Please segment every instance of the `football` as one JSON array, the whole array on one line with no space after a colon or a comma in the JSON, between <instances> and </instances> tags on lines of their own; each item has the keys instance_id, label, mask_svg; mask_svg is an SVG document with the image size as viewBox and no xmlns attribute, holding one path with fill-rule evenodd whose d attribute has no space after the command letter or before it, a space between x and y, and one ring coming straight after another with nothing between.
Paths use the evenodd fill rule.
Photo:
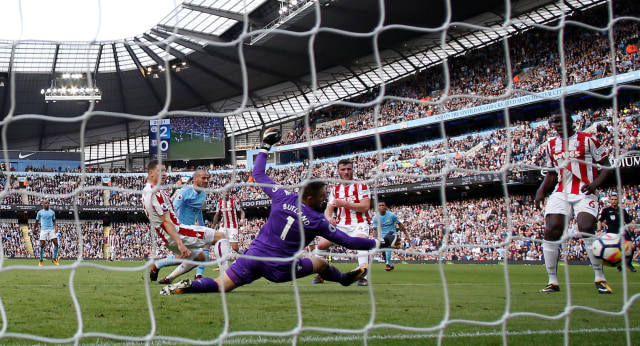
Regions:
<instances>
[{"instance_id":1,"label":"football","mask_svg":"<svg viewBox=\"0 0 640 346\"><path fill-rule=\"evenodd\" d=\"M595 257L605 265L612 266L618 266L623 258L623 250L626 256L631 256L631 244L623 239L617 234L606 233L596 238L592 244L591 248Z\"/></svg>"}]
</instances>

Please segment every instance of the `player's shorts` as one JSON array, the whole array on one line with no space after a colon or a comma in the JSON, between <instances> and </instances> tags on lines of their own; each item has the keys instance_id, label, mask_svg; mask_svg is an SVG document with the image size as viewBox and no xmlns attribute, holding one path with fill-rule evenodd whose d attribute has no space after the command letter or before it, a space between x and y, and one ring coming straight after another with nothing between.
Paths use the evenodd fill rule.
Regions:
<instances>
[{"instance_id":1,"label":"player's shorts","mask_svg":"<svg viewBox=\"0 0 640 346\"><path fill-rule=\"evenodd\" d=\"M240 257L227 269L226 273L236 286L242 286L250 283L262 277L272 282L287 282L292 281L292 267L294 261L277 262L271 261L266 261L255 259L251 259L244 257ZM303 277L309 275L313 272L313 262L308 258L300 258L295 260L296 278ZM244 254L262 257L269 257L268 255L252 254L251 250L247 250Z\"/></svg>"},{"instance_id":2,"label":"player's shorts","mask_svg":"<svg viewBox=\"0 0 640 346\"><path fill-rule=\"evenodd\" d=\"M593 194L588 195L566 194L562 192L553 192L549 198L545 210L545 216L549 214L562 214L571 217L580 213L585 212L592 215L597 218L598 216L599 206L597 196Z\"/></svg>"},{"instance_id":3,"label":"player's shorts","mask_svg":"<svg viewBox=\"0 0 640 346\"><path fill-rule=\"evenodd\" d=\"M196 225L178 225L178 230L181 240L186 247L193 253L188 259L192 260L197 257L200 252L202 252L202 248L206 245L212 245L214 240L216 231L207 227ZM176 255L180 255L181 253L178 247L171 238L166 246L166 247Z\"/></svg>"},{"instance_id":4,"label":"player's shorts","mask_svg":"<svg viewBox=\"0 0 640 346\"><path fill-rule=\"evenodd\" d=\"M39 236L39 240L50 240L57 239L56 231L54 229L46 230L41 229L40 232Z\"/></svg>"},{"instance_id":5,"label":"player's shorts","mask_svg":"<svg viewBox=\"0 0 640 346\"><path fill-rule=\"evenodd\" d=\"M239 240L239 229L237 228L228 228L220 227L219 231L225 233L226 238L229 242L233 242L237 243Z\"/></svg>"},{"instance_id":6,"label":"player's shorts","mask_svg":"<svg viewBox=\"0 0 640 346\"><path fill-rule=\"evenodd\" d=\"M346 234L352 237L354 237L363 236L368 238L369 234L369 225L365 223L356 223L358 224L348 225L343 225L337 224L337 228L342 231Z\"/></svg>"}]
</instances>

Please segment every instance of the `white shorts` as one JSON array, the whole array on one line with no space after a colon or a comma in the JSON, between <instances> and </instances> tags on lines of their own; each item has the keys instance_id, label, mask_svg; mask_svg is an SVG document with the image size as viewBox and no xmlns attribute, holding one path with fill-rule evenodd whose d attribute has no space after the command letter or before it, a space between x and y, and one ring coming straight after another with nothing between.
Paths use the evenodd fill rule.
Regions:
<instances>
[{"instance_id":1,"label":"white shorts","mask_svg":"<svg viewBox=\"0 0 640 346\"><path fill-rule=\"evenodd\" d=\"M198 254L202 252L202 248L206 245L212 245L214 240L216 231L207 227L195 225L180 225L178 228L178 232L183 243L192 253L192 255L186 259L192 260L198 256ZM166 246L166 247L176 255L180 255L181 253L178 247L171 238Z\"/></svg>"},{"instance_id":2,"label":"white shorts","mask_svg":"<svg viewBox=\"0 0 640 346\"><path fill-rule=\"evenodd\" d=\"M590 214L597 218L598 216L599 206L597 198L595 194L586 195L566 194L562 192L554 192L549 196L545 210L545 216L549 214L562 214L571 217L580 213L585 212Z\"/></svg>"},{"instance_id":3,"label":"white shorts","mask_svg":"<svg viewBox=\"0 0 640 346\"><path fill-rule=\"evenodd\" d=\"M356 223L358 224L348 225L337 225L337 228L346 234L352 237L356 237L360 236L369 237L369 225L365 223Z\"/></svg>"},{"instance_id":4,"label":"white shorts","mask_svg":"<svg viewBox=\"0 0 640 346\"><path fill-rule=\"evenodd\" d=\"M226 239L230 242L235 242L235 243L239 242L239 229L237 228L226 228L220 227L219 231L225 233Z\"/></svg>"},{"instance_id":5,"label":"white shorts","mask_svg":"<svg viewBox=\"0 0 640 346\"><path fill-rule=\"evenodd\" d=\"M45 230L41 229L40 232L39 236L39 240L50 240L57 239L56 232L54 229L49 230Z\"/></svg>"}]
</instances>

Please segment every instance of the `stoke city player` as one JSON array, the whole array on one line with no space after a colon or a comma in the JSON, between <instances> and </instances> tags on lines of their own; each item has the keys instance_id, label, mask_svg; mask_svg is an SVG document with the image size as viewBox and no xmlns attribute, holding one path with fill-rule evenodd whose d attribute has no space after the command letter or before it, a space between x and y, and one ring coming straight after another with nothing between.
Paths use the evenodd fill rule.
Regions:
<instances>
[{"instance_id":1,"label":"stoke city player","mask_svg":"<svg viewBox=\"0 0 640 346\"><path fill-rule=\"evenodd\" d=\"M588 234L595 234L599 206L595 191L612 172L608 169L598 170L598 165L602 167L610 166L606 151L592 135L584 132L573 130L573 120L570 115L564 117L560 114L555 114L549 120L550 126L555 129L558 135L546 144L545 153L547 161L548 170L535 196L535 202L538 207L545 197L545 193L553 188L553 192L548 198L545 210L545 227L543 248L544 260L548 276L548 284L540 292L556 292L560 291L557 275L557 268L560 251L558 242L563 234L567 218L575 215L579 231ZM590 250L594 239L590 236L582 238L595 273L595 286L600 294L611 294L612 290L607 282L602 269L602 265Z\"/></svg>"}]
</instances>

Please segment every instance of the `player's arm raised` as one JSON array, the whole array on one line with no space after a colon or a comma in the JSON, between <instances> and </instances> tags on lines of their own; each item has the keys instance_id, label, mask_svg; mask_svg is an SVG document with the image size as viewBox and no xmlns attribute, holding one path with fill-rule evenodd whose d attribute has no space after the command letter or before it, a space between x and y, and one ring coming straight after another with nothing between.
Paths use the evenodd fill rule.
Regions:
<instances>
[{"instance_id":1,"label":"player's arm raised","mask_svg":"<svg viewBox=\"0 0 640 346\"><path fill-rule=\"evenodd\" d=\"M173 239L181 253L181 258L185 258L190 256L191 252L182 242L174 223L171 219L170 213L166 213L161 215L162 224L163 228L170 236Z\"/></svg>"}]
</instances>

